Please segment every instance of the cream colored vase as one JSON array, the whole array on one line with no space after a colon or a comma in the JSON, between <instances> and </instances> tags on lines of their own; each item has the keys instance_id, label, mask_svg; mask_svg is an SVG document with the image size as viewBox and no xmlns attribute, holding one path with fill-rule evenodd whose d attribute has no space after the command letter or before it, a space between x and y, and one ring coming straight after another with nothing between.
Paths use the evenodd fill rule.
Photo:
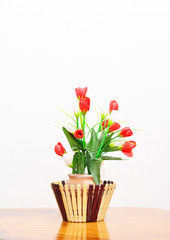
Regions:
<instances>
[{"instance_id":1,"label":"cream colored vase","mask_svg":"<svg viewBox=\"0 0 170 240\"><path fill-rule=\"evenodd\" d=\"M83 185L87 185L87 186L91 185L95 185L95 183L92 177L92 175L84 174L68 174L69 178L69 181L68 179L67 183L69 186L72 185L77 186L78 184L82 186L81 187L82 189Z\"/></svg>"}]
</instances>

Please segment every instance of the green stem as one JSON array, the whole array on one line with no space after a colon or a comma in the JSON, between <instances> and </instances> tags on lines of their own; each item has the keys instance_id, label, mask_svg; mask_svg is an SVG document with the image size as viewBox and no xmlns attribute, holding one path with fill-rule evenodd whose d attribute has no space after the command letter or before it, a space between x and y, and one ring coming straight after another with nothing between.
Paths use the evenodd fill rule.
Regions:
<instances>
[{"instance_id":1,"label":"green stem","mask_svg":"<svg viewBox=\"0 0 170 240\"><path fill-rule=\"evenodd\" d=\"M115 134L121 132L121 130L118 130L113 133Z\"/></svg>"},{"instance_id":2,"label":"green stem","mask_svg":"<svg viewBox=\"0 0 170 240\"><path fill-rule=\"evenodd\" d=\"M99 115L96 108L96 107L94 107L97 115L100 121L100 119Z\"/></svg>"},{"instance_id":3,"label":"green stem","mask_svg":"<svg viewBox=\"0 0 170 240\"><path fill-rule=\"evenodd\" d=\"M111 139L111 141L120 136L117 136L119 135L115 136L115 137Z\"/></svg>"},{"instance_id":4,"label":"green stem","mask_svg":"<svg viewBox=\"0 0 170 240\"><path fill-rule=\"evenodd\" d=\"M85 122L85 124L88 128L90 132L90 128L89 125Z\"/></svg>"},{"instance_id":5,"label":"green stem","mask_svg":"<svg viewBox=\"0 0 170 240\"><path fill-rule=\"evenodd\" d=\"M83 149L85 146L85 115L83 115L83 134L84 132L83 141Z\"/></svg>"},{"instance_id":6,"label":"green stem","mask_svg":"<svg viewBox=\"0 0 170 240\"><path fill-rule=\"evenodd\" d=\"M80 121L81 127L83 130L83 125L82 116L82 112L80 112Z\"/></svg>"},{"instance_id":7,"label":"green stem","mask_svg":"<svg viewBox=\"0 0 170 240\"><path fill-rule=\"evenodd\" d=\"M76 117L77 127L78 130L79 128L79 124L78 117Z\"/></svg>"},{"instance_id":8,"label":"green stem","mask_svg":"<svg viewBox=\"0 0 170 240\"><path fill-rule=\"evenodd\" d=\"M83 170L82 173L85 174L85 154L83 152L83 167L82 165Z\"/></svg>"},{"instance_id":9,"label":"green stem","mask_svg":"<svg viewBox=\"0 0 170 240\"><path fill-rule=\"evenodd\" d=\"M109 146L111 142L108 143L104 146L103 151L105 151L105 149Z\"/></svg>"},{"instance_id":10,"label":"green stem","mask_svg":"<svg viewBox=\"0 0 170 240\"><path fill-rule=\"evenodd\" d=\"M106 144L103 150L104 150L109 146L112 141L113 140L119 136L115 136L117 137L112 138L110 142ZM124 141L122 142L126 141L122 139L119 139L112 142L120 141Z\"/></svg>"},{"instance_id":11,"label":"green stem","mask_svg":"<svg viewBox=\"0 0 170 240\"><path fill-rule=\"evenodd\" d=\"M96 158L100 157L99 156L103 145L107 134L109 130L109 126L108 126L105 133L103 140L99 149L97 153Z\"/></svg>"}]
</instances>

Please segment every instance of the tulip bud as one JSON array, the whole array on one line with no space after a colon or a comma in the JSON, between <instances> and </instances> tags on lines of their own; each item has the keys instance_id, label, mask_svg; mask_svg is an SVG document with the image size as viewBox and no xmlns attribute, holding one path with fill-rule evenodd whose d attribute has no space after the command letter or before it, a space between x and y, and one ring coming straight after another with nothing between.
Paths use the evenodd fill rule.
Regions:
<instances>
[{"instance_id":1,"label":"tulip bud","mask_svg":"<svg viewBox=\"0 0 170 240\"><path fill-rule=\"evenodd\" d=\"M137 145L135 141L130 141L128 142L132 144L131 145L132 149L136 147Z\"/></svg>"},{"instance_id":2,"label":"tulip bud","mask_svg":"<svg viewBox=\"0 0 170 240\"><path fill-rule=\"evenodd\" d=\"M79 117L80 113L79 109L77 107L73 106L72 108L75 116L77 119Z\"/></svg>"},{"instance_id":3,"label":"tulip bud","mask_svg":"<svg viewBox=\"0 0 170 240\"><path fill-rule=\"evenodd\" d=\"M63 156L64 153L66 153L66 151L62 144L59 142L58 142L54 149L55 153L60 156Z\"/></svg>"},{"instance_id":4,"label":"tulip bud","mask_svg":"<svg viewBox=\"0 0 170 240\"><path fill-rule=\"evenodd\" d=\"M108 126L110 126L114 123L112 119L109 118L108 121Z\"/></svg>"},{"instance_id":5,"label":"tulip bud","mask_svg":"<svg viewBox=\"0 0 170 240\"><path fill-rule=\"evenodd\" d=\"M74 153L67 153L69 154L64 154L63 157L64 161L68 167L72 168L72 164Z\"/></svg>"},{"instance_id":6,"label":"tulip bud","mask_svg":"<svg viewBox=\"0 0 170 240\"><path fill-rule=\"evenodd\" d=\"M116 146L114 142L112 142L109 144L109 148L110 147L112 148Z\"/></svg>"},{"instance_id":7,"label":"tulip bud","mask_svg":"<svg viewBox=\"0 0 170 240\"><path fill-rule=\"evenodd\" d=\"M114 141L115 142L111 142L109 145L111 148L118 147L119 150L121 150L122 145L122 141Z\"/></svg>"},{"instance_id":8,"label":"tulip bud","mask_svg":"<svg viewBox=\"0 0 170 240\"><path fill-rule=\"evenodd\" d=\"M117 101L113 100L111 102L110 100L109 113L110 113L114 110L118 110L119 107Z\"/></svg>"},{"instance_id":9,"label":"tulip bud","mask_svg":"<svg viewBox=\"0 0 170 240\"><path fill-rule=\"evenodd\" d=\"M103 130L107 128L108 126L108 119L107 119L103 121L101 125L101 126Z\"/></svg>"},{"instance_id":10,"label":"tulip bud","mask_svg":"<svg viewBox=\"0 0 170 240\"><path fill-rule=\"evenodd\" d=\"M80 98L79 105L81 112L82 110L83 115L85 115L88 110L89 112L90 106L90 98L86 97L82 98Z\"/></svg>"},{"instance_id":11,"label":"tulip bud","mask_svg":"<svg viewBox=\"0 0 170 240\"><path fill-rule=\"evenodd\" d=\"M109 132L112 132L117 130L121 127L119 123L115 122L109 127Z\"/></svg>"},{"instance_id":12,"label":"tulip bud","mask_svg":"<svg viewBox=\"0 0 170 240\"><path fill-rule=\"evenodd\" d=\"M112 132L118 130L120 128L120 124L116 122L113 122L110 118L109 120L107 119L103 121L101 125L101 126L103 130L107 128L109 125L110 127L109 128L109 132Z\"/></svg>"},{"instance_id":13,"label":"tulip bud","mask_svg":"<svg viewBox=\"0 0 170 240\"><path fill-rule=\"evenodd\" d=\"M79 88L81 87L75 89L75 91L76 95L78 99L83 98L85 97L88 89L87 87L83 88Z\"/></svg>"},{"instance_id":14,"label":"tulip bud","mask_svg":"<svg viewBox=\"0 0 170 240\"><path fill-rule=\"evenodd\" d=\"M83 138L84 134L82 129L79 129L74 132L74 136L79 139Z\"/></svg>"},{"instance_id":15,"label":"tulip bud","mask_svg":"<svg viewBox=\"0 0 170 240\"><path fill-rule=\"evenodd\" d=\"M118 136L121 137L128 137L133 135L133 134L132 130L128 127L123 127L125 128L122 128Z\"/></svg>"},{"instance_id":16,"label":"tulip bud","mask_svg":"<svg viewBox=\"0 0 170 240\"><path fill-rule=\"evenodd\" d=\"M132 150L135 146L136 148L136 142L134 141L128 141L124 143L121 147L122 152L127 156L129 157L133 157L133 154Z\"/></svg>"},{"instance_id":17,"label":"tulip bud","mask_svg":"<svg viewBox=\"0 0 170 240\"><path fill-rule=\"evenodd\" d=\"M75 134L74 133L76 130L76 126L72 126L72 125L67 124L63 126L67 129L68 132Z\"/></svg>"},{"instance_id":18,"label":"tulip bud","mask_svg":"<svg viewBox=\"0 0 170 240\"><path fill-rule=\"evenodd\" d=\"M105 114L103 111L101 114L101 120L104 120L107 116L109 114Z\"/></svg>"}]
</instances>

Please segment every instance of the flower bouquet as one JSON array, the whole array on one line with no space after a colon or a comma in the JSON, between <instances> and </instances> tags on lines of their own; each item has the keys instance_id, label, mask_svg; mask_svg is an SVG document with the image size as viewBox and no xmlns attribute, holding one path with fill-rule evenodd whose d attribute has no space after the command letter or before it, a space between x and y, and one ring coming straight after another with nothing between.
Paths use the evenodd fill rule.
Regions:
<instances>
[{"instance_id":1,"label":"flower bouquet","mask_svg":"<svg viewBox=\"0 0 170 240\"><path fill-rule=\"evenodd\" d=\"M114 100L110 101L109 109L108 113L101 111L100 118L98 122L94 126L90 127L86 121L86 115L90 108L90 98L86 97L87 87L84 88L76 88L75 91L78 101L78 110L74 112L74 117L70 116L73 122L69 127L61 127L70 145L72 152L68 153L62 144L58 142L54 149L56 154L63 158L68 167L72 168L72 174L69 174L69 181L56 182L52 183L52 187L63 218L63 220L75 222L100 221L104 219L108 207L116 185L113 181L101 181L100 176L100 169L104 160L125 160L120 157L108 156L109 153L113 153L118 150L128 157L133 157L132 149L136 147L136 141L126 141L125 138L133 135L133 131L128 127L121 128L120 122L115 121L114 117L119 108L117 101Z\"/></svg>"}]
</instances>

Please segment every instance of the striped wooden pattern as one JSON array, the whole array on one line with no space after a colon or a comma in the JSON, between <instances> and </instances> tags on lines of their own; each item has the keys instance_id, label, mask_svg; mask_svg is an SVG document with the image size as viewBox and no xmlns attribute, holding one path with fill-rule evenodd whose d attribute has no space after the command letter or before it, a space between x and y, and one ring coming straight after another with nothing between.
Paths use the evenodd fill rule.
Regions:
<instances>
[{"instance_id":1,"label":"striped wooden pattern","mask_svg":"<svg viewBox=\"0 0 170 240\"><path fill-rule=\"evenodd\" d=\"M82 206L81 191L81 185L77 185L77 198L78 212L78 221L81 222L82 222Z\"/></svg>"},{"instance_id":2,"label":"striped wooden pattern","mask_svg":"<svg viewBox=\"0 0 170 240\"><path fill-rule=\"evenodd\" d=\"M104 219L105 214L107 209L108 203L110 196L112 188L112 184L108 184L108 190L106 194L105 201L103 207L101 218L102 219Z\"/></svg>"},{"instance_id":3,"label":"striped wooden pattern","mask_svg":"<svg viewBox=\"0 0 170 240\"><path fill-rule=\"evenodd\" d=\"M100 188L97 202L95 211L93 219L93 221L97 221L97 220L99 209L101 202L104 190L104 184L101 184Z\"/></svg>"},{"instance_id":4,"label":"striped wooden pattern","mask_svg":"<svg viewBox=\"0 0 170 240\"><path fill-rule=\"evenodd\" d=\"M62 197L64 206L66 213L68 221L70 221L70 217L68 208L68 204L67 203L65 194L63 190L63 185L60 183L59 185Z\"/></svg>"},{"instance_id":5,"label":"striped wooden pattern","mask_svg":"<svg viewBox=\"0 0 170 240\"><path fill-rule=\"evenodd\" d=\"M92 203L92 199L93 189L93 185L89 185L88 195L87 206L87 217L86 221L89 222L90 222L91 217Z\"/></svg>"},{"instance_id":6,"label":"striped wooden pattern","mask_svg":"<svg viewBox=\"0 0 170 240\"><path fill-rule=\"evenodd\" d=\"M95 188L93 200L92 209L91 217L91 221L94 221L95 212L98 198L99 186L100 185L96 185Z\"/></svg>"},{"instance_id":7,"label":"striped wooden pattern","mask_svg":"<svg viewBox=\"0 0 170 240\"><path fill-rule=\"evenodd\" d=\"M75 222L91 222L102 221L105 216L110 202L113 194L117 184L112 181L103 181L103 183L99 185L95 185L95 188L92 184L87 187L87 185L83 185L83 188L81 188L81 185L73 186L75 185L68 186L65 181L55 182L51 184L54 194L64 221Z\"/></svg>"},{"instance_id":8,"label":"striped wooden pattern","mask_svg":"<svg viewBox=\"0 0 170 240\"><path fill-rule=\"evenodd\" d=\"M65 185L64 189L65 187L65 189L67 204L68 204L69 214L70 221L73 222L74 219L73 214L72 206L70 194L68 187L68 185Z\"/></svg>"},{"instance_id":9,"label":"striped wooden pattern","mask_svg":"<svg viewBox=\"0 0 170 240\"><path fill-rule=\"evenodd\" d=\"M83 185L83 222L86 222L86 218L87 206L87 185Z\"/></svg>"},{"instance_id":10,"label":"striped wooden pattern","mask_svg":"<svg viewBox=\"0 0 170 240\"><path fill-rule=\"evenodd\" d=\"M99 221L103 220L102 215L103 217L103 212L104 208L107 195L107 193L109 185L106 183L105 184L105 188L102 199L99 210L98 215L97 221Z\"/></svg>"},{"instance_id":11,"label":"striped wooden pattern","mask_svg":"<svg viewBox=\"0 0 170 240\"><path fill-rule=\"evenodd\" d=\"M59 184L52 184L52 188L54 192L54 194L56 198L60 211L64 221L65 221L69 220L67 218L66 212L64 206L64 205L61 194L59 186Z\"/></svg>"},{"instance_id":12,"label":"striped wooden pattern","mask_svg":"<svg viewBox=\"0 0 170 240\"><path fill-rule=\"evenodd\" d=\"M76 222L78 222L77 209L77 207L76 198L74 185L72 185L70 186L71 190L72 202L73 211L74 219L72 219Z\"/></svg>"}]
</instances>

